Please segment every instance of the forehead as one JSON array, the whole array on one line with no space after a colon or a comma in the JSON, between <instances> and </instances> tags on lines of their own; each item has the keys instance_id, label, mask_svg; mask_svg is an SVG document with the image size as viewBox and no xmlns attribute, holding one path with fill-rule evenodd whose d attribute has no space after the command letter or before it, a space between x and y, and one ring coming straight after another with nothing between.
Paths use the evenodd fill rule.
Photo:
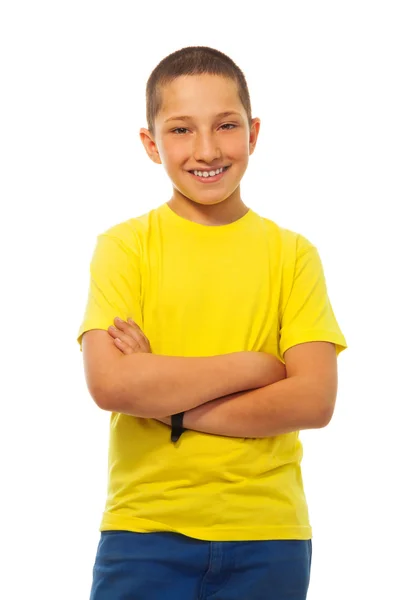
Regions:
<instances>
[{"instance_id":1,"label":"forehead","mask_svg":"<svg viewBox=\"0 0 416 600\"><path fill-rule=\"evenodd\" d=\"M243 107L239 98L237 85L234 80L221 76L205 74L203 75L181 76L163 87L161 91L162 95L162 103L158 118L164 120L175 115L208 116L233 109L243 113Z\"/></svg>"}]
</instances>

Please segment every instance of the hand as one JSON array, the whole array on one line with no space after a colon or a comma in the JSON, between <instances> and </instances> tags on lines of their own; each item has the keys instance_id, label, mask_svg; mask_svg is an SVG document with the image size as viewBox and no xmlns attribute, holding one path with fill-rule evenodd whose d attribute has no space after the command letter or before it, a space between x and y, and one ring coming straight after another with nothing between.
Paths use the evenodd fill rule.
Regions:
<instances>
[{"instance_id":1,"label":"hand","mask_svg":"<svg viewBox=\"0 0 416 600\"><path fill-rule=\"evenodd\" d=\"M124 321L115 317L114 322L115 326L108 327L108 333L113 337L115 345L126 355L132 354L139 352L151 353L150 342L135 322L131 319Z\"/></svg>"}]
</instances>

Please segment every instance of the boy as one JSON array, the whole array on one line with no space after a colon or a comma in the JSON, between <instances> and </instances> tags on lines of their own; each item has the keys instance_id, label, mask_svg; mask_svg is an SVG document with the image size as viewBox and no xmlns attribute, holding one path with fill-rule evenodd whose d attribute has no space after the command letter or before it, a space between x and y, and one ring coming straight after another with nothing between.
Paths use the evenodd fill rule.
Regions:
<instances>
[{"instance_id":1,"label":"boy","mask_svg":"<svg viewBox=\"0 0 416 600\"><path fill-rule=\"evenodd\" d=\"M256 145L261 121L251 116L250 98L244 75L231 59L219 51L204 47L189 47L170 54L152 72L146 88L148 129L140 129L141 140L151 160L164 166L173 185L172 199L148 213L118 224L99 235L92 258L89 299L77 339L82 346L87 386L98 407L111 412L108 496L100 528L101 536L94 565L91 600L143 599L294 600L306 599L310 575L312 536L301 473L302 446L298 430L325 427L332 417L337 390L337 356L347 345L331 308L318 250L305 238L255 214L241 199L240 183Z\"/></svg>"}]
</instances>

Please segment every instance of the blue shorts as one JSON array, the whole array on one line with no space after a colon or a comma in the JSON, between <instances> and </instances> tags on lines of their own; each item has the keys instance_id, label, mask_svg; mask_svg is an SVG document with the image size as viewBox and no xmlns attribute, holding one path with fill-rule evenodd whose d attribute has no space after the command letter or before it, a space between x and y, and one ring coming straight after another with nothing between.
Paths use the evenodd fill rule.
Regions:
<instances>
[{"instance_id":1,"label":"blue shorts","mask_svg":"<svg viewBox=\"0 0 416 600\"><path fill-rule=\"evenodd\" d=\"M93 579L90 600L306 600L309 583L312 551L312 540L232 541L214 542L198 540L176 533L164 532L138 533L126 531L102 531L93 570Z\"/></svg>"}]
</instances>

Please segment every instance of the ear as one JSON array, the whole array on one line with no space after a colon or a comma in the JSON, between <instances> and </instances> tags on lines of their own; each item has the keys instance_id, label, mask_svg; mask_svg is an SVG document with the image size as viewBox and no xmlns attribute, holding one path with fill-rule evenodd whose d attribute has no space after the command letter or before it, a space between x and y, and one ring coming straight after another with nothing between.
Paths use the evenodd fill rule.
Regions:
<instances>
[{"instance_id":1,"label":"ear","mask_svg":"<svg viewBox=\"0 0 416 600\"><path fill-rule=\"evenodd\" d=\"M140 137L144 147L148 155L152 161L158 164L162 164L158 149L155 141L148 129L142 128L140 130Z\"/></svg>"},{"instance_id":2,"label":"ear","mask_svg":"<svg viewBox=\"0 0 416 600\"><path fill-rule=\"evenodd\" d=\"M249 148L249 152L250 156L253 153L256 146L257 141L259 133L260 127L261 122L259 118L253 118L251 124L250 129Z\"/></svg>"}]
</instances>

